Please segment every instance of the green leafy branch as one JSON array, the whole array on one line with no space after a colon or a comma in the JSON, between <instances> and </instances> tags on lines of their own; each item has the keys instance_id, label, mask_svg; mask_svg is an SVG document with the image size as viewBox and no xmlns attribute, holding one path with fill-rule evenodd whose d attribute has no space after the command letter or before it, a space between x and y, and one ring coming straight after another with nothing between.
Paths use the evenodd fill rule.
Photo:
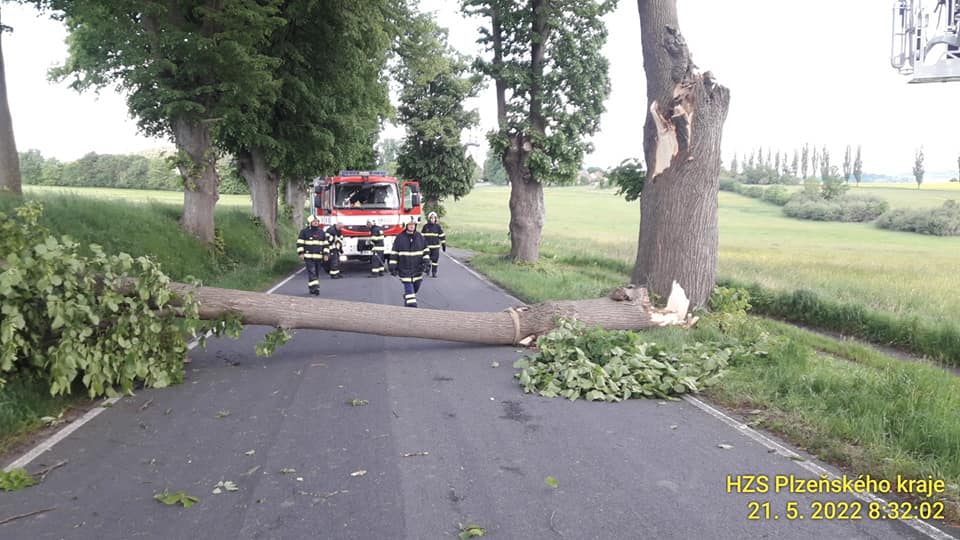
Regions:
<instances>
[{"instance_id":1,"label":"green leafy branch","mask_svg":"<svg viewBox=\"0 0 960 540\"><path fill-rule=\"evenodd\" d=\"M766 354L750 345L741 347L718 343L699 343L684 346L679 350L672 350L660 345L641 341L641 334L624 331L609 331L598 328L589 328L577 321L560 320L556 329L537 339L538 352L534 357L518 359L513 366L521 370L516 376L526 392L536 392L542 396L603 401L618 401L635 397L653 397L669 399L674 395L699 391L718 382L732 357Z\"/></svg>"}]
</instances>

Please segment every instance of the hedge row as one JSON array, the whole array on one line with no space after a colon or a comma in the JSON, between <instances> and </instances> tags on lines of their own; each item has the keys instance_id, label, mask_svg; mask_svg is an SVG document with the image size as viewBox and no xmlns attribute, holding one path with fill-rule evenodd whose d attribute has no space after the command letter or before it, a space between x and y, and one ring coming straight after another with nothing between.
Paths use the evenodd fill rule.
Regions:
<instances>
[{"instance_id":1,"label":"hedge row","mask_svg":"<svg viewBox=\"0 0 960 540\"><path fill-rule=\"evenodd\" d=\"M943 206L934 210L926 209L897 209L886 213L878 219L876 225L881 228L902 231L941 236L960 236L960 204L952 200L944 201Z\"/></svg>"},{"instance_id":2,"label":"hedge row","mask_svg":"<svg viewBox=\"0 0 960 540\"><path fill-rule=\"evenodd\" d=\"M835 199L825 199L800 192L793 195L783 209L784 214L790 217L818 221L863 222L871 221L879 217L889 210L889 204L884 200L877 197L856 195L845 195Z\"/></svg>"}]
</instances>

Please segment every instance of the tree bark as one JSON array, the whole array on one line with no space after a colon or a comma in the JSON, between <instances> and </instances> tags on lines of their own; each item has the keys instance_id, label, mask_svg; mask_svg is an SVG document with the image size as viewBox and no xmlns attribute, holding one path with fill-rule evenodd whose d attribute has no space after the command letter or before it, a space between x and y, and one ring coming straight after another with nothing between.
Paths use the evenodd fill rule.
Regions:
<instances>
[{"instance_id":1,"label":"tree bark","mask_svg":"<svg viewBox=\"0 0 960 540\"><path fill-rule=\"evenodd\" d=\"M258 148L252 148L237 156L240 174L244 177L251 191L253 212L265 229L273 247L279 246L278 229L278 192L280 181L279 173L268 167L262 149Z\"/></svg>"},{"instance_id":2,"label":"tree bark","mask_svg":"<svg viewBox=\"0 0 960 540\"><path fill-rule=\"evenodd\" d=\"M642 224L632 282L646 286L655 296L666 297L674 280L688 293L693 308L703 306L709 298L715 283L718 255L718 233L717 202L721 136L729 105L729 91L715 82L710 72L699 74L679 29L675 0L638 0L644 65L647 80L648 112L644 130L644 153L647 166L647 176L641 196Z\"/></svg>"},{"instance_id":3,"label":"tree bark","mask_svg":"<svg viewBox=\"0 0 960 540\"><path fill-rule=\"evenodd\" d=\"M295 230L301 230L305 225L305 216L304 212L305 202L308 196L312 197L312 193L308 195L307 184L304 178L291 179L289 177L286 181L285 198L285 203L292 208L292 222ZM311 208L313 208L312 201Z\"/></svg>"},{"instance_id":4,"label":"tree bark","mask_svg":"<svg viewBox=\"0 0 960 540\"><path fill-rule=\"evenodd\" d=\"M503 160L504 166L507 172L511 188L509 204L510 216L509 228L511 243L510 257L517 261L534 263L538 261L540 242L544 220L545 210L542 184L533 179L526 161L531 146L521 137L515 137L511 142L511 146Z\"/></svg>"},{"instance_id":5,"label":"tree bark","mask_svg":"<svg viewBox=\"0 0 960 540\"><path fill-rule=\"evenodd\" d=\"M0 23L0 191L10 192L18 196L22 196L22 185L19 158L15 140L11 114L9 107L5 74L5 67L2 48L2 39L3 27Z\"/></svg>"},{"instance_id":6,"label":"tree bark","mask_svg":"<svg viewBox=\"0 0 960 540\"><path fill-rule=\"evenodd\" d=\"M173 120L173 134L180 156L178 167L184 181L184 208L181 224L182 228L195 236L206 245L213 246L215 237L215 206L219 197L218 192L219 177L215 165L216 159L215 150L212 144L209 122L178 117Z\"/></svg>"},{"instance_id":7,"label":"tree bark","mask_svg":"<svg viewBox=\"0 0 960 540\"><path fill-rule=\"evenodd\" d=\"M496 312L470 312L418 309L415 317L410 317L409 307L287 296L204 287L173 283L170 288L178 295L192 294L200 305L200 318L213 319L232 312L239 313L244 324L273 326L291 329L314 329L497 345L524 344L556 327L557 318L576 319L591 327L598 326L612 330L633 330L691 322L686 316L686 306L681 300L678 307L659 310L651 307L645 290L631 287L619 287L609 297L578 301L548 302Z\"/></svg>"}]
</instances>

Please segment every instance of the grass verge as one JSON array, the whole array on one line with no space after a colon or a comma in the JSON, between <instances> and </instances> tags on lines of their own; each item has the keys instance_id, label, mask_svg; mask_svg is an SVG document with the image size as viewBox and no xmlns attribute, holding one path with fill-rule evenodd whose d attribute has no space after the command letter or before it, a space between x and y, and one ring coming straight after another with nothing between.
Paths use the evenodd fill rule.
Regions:
<instances>
[{"instance_id":1,"label":"grass verge","mask_svg":"<svg viewBox=\"0 0 960 540\"><path fill-rule=\"evenodd\" d=\"M897 477L944 479L948 487L942 497L947 503L951 520L960 521L960 422L955 412L960 409L960 379L928 363L909 363L888 357L860 344L842 342L778 322L751 317L743 324L726 330L708 322L688 331L672 328L649 331L651 341L677 347L698 341L729 341L763 333L772 336L768 359L734 365L719 384L706 394L711 399L733 410L759 410L763 413L749 416L749 423L776 432L791 443L851 472L895 481ZM606 261L585 257L555 255L548 248L537 265L514 265L502 258L508 247L505 241L495 236L450 234L452 244L476 251L470 262L475 268L526 302L596 297L622 282L628 270L618 261Z\"/></svg>"}]
</instances>

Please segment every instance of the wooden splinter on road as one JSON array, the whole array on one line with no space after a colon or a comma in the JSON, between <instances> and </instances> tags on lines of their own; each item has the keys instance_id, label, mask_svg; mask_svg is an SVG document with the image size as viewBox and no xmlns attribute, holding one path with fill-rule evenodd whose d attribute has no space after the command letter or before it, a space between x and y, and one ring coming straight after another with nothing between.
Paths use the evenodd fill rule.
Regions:
<instances>
[{"instance_id":1,"label":"wooden splinter on road","mask_svg":"<svg viewBox=\"0 0 960 540\"><path fill-rule=\"evenodd\" d=\"M202 319L213 319L232 312L239 313L243 324L272 326L290 329L313 329L432 339L494 345L526 345L554 328L558 318L579 320L590 327L597 326L610 330L637 330L659 326L691 324L697 321L688 317L689 302L682 288L675 281L666 307L661 309L652 306L645 288L630 286L620 287L604 298L575 301L554 301L512 308L499 312L472 312L408 308L397 306L336 300L286 296L170 283L171 290L180 295L193 294L200 305L199 314Z\"/></svg>"}]
</instances>

